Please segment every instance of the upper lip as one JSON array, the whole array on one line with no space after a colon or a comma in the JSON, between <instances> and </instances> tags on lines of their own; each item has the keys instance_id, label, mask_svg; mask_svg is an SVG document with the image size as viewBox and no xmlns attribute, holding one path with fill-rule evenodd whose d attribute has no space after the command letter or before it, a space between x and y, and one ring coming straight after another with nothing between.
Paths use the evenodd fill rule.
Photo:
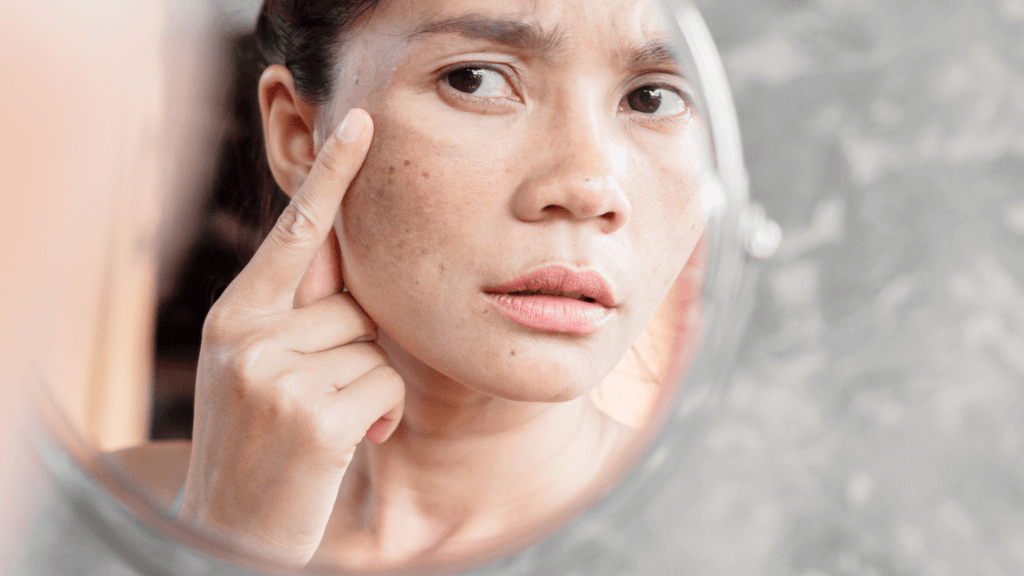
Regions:
<instances>
[{"instance_id":1,"label":"upper lip","mask_svg":"<svg viewBox=\"0 0 1024 576\"><path fill-rule=\"evenodd\" d=\"M550 266L526 274L502 285L486 288L485 292L491 294L509 294L521 292L532 292L543 291L570 296L578 295L583 298L590 299L606 307L612 308L616 306L616 301L610 286L603 276L594 271L577 272L562 266Z\"/></svg>"}]
</instances>

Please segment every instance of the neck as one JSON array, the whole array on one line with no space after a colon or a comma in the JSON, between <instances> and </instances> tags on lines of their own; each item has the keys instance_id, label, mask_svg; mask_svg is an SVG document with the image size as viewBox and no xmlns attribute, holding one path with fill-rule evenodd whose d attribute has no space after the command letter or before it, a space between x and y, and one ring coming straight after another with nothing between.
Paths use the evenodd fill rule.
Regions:
<instances>
[{"instance_id":1,"label":"neck","mask_svg":"<svg viewBox=\"0 0 1024 576\"><path fill-rule=\"evenodd\" d=\"M591 493L606 477L602 472L632 434L630 430L606 417L586 396L564 403L513 402L480 394L449 380L440 383L434 373L430 387L399 368L407 382L405 414L396 432L382 446L363 442L346 474L326 540L361 541L361 545L346 548L367 551L361 559L350 558L348 564L396 564L418 559L438 560L466 555L487 545L555 519Z\"/></svg>"}]
</instances>

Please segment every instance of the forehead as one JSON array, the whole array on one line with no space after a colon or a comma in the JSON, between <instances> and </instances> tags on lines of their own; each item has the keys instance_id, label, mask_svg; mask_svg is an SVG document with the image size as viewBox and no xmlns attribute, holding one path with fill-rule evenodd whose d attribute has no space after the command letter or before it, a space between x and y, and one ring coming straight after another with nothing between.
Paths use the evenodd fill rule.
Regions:
<instances>
[{"instance_id":1,"label":"forehead","mask_svg":"<svg viewBox=\"0 0 1024 576\"><path fill-rule=\"evenodd\" d=\"M378 33L394 41L413 42L433 33L458 31L460 26L437 27L436 24L476 22L480 24L504 22L527 25L519 30L509 29L510 34L526 32L548 41L548 47L554 47L551 41L556 40L558 45L589 49L600 48L610 50L666 36L664 21L653 0L389 0L368 16L357 32Z\"/></svg>"}]
</instances>

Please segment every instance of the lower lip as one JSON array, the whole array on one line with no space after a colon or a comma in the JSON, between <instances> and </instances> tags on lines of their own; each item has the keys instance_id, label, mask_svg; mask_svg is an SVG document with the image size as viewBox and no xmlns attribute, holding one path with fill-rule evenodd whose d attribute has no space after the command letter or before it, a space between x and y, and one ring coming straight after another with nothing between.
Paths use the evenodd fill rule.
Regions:
<instances>
[{"instance_id":1,"label":"lower lip","mask_svg":"<svg viewBox=\"0 0 1024 576\"><path fill-rule=\"evenodd\" d=\"M533 295L487 294L488 299L506 318L519 325L539 331L586 335L596 332L614 314L614 309L606 307L598 303L591 303L573 298L551 295Z\"/></svg>"}]
</instances>

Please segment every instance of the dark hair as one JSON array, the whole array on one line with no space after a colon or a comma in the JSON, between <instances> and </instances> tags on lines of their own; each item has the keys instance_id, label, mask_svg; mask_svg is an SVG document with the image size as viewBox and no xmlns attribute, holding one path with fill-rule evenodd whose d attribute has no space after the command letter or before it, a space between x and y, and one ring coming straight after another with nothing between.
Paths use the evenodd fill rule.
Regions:
<instances>
[{"instance_id":1,"label":"dark hair","mask_svg":"<svg viewBox=\"0 0 1024 576\"><path fill-rule=\"evenodd\" d=\"M254 232L254 239L238 249L242 260L247 261L256 247L269 232L289 200L274 181L267 163L257 93L258 80L264 68L276 64L286 66L293 75L296 91L306 101L315 105L324 104L334 91L334 63L342 44L345 31L361 16L377 7L383 0L264 0L254 31L240 39L239 45L242 49L235 53L235 64L241 74L235 85L237 107L247 109L248 114L235 115L240 137L228 143L235 153L247 159L249 170L233 170L225 174L233 184L226 184L223 204L234 206L233 213ZM254 163L258 170L251 170Z\"/></svg>"},{"instance_id":2,"label":"dark hair","mask_svg":"<svg viewBox=\"0 0 1024 576\"><path fill-rule=\"evenodd\" d=\"M378 5L382 0L264 0L256 26L255 33L261 57L265 65L280 64L288 68L293 75L297 92L310 103L321 104L330 98L333 88L332 65L341 43L344 31L358 18Z\"/></svg>"}]
</instances>

